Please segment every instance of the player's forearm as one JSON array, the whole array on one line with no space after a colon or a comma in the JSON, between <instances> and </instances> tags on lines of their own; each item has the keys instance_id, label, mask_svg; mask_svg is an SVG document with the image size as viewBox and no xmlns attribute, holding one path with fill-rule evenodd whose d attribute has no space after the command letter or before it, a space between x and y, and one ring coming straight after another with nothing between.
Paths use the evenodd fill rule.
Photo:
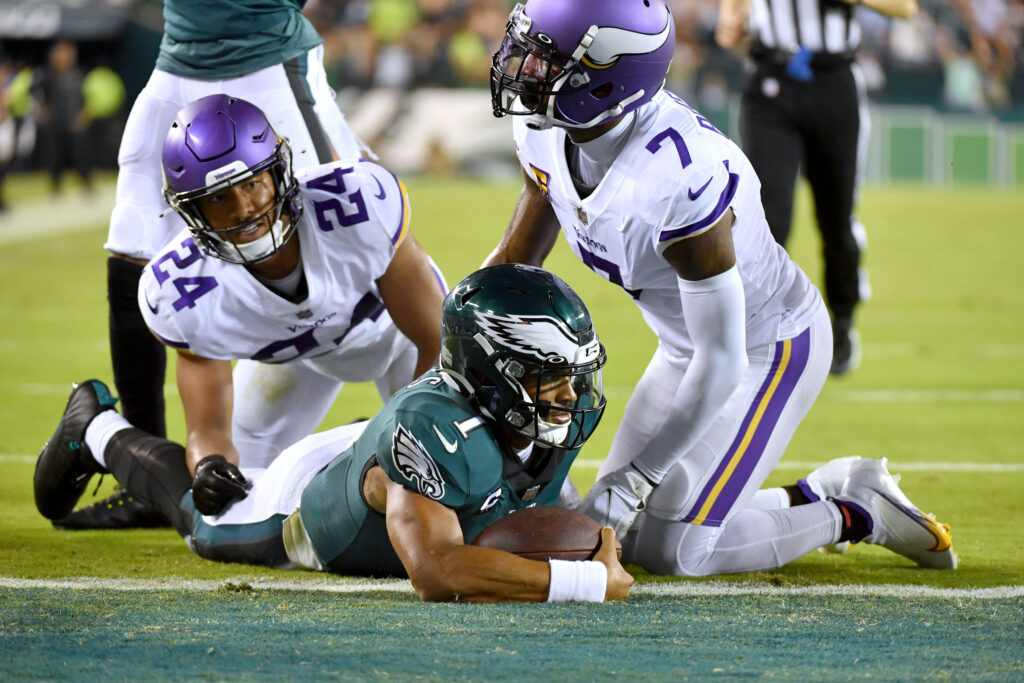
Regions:
<instances>
[{"instance_id":1,"label":"player's forearm","mask_svg":"<svg viewBox=\"0 0 1024 683\"><path fill-rule=\"evenodd\" d=\"M658 482L679 456L689 450L705 432L742 380L748 366L745 331L745 301L738 267L734 266L725 272L698 282L679 281L684 319L694 345L694 353L673 399L669 417L656 439L657 445L652 444L636 462L637 468Z\"/></svg>"},{"instance_id":2,"label":"player's forearm","mask_svg":"<svg viewBox=\"0 0 1024 683\"><path fill-rule=\"evenodd\" d=\"M421 598L426 601L503 602L543 602L547 598L550 579L549 563L525 559L506 552L483 547L460 545L432 554L430 562L407 568L414 587Z\"/></svg>"},{"instance_id":3,"label":"player's forearm","mask_svg":"<svg viewBox=\"0 0 1024 683\"><path fill-rule=\"evenodd\" d=\"M194 474L196 466L202 459L210 455L222 455L227 462L237 466L239 462L239 454L230 438L230 432L209 432L195 431L189 433L186 448L186 461L190 472Z\"/></svg>"},{"instance_id":4,"label":"player's forearm","mask_svg":"<svg viewBox=\"0 0 1024 683\"><path fill-rule=\"evenodd\" d=\"M504 263L520 263L541 266L554 245L560 228L552 207L530 180L526 180L508 227L499 243L483 262L482 267Z\"/></svg>"}]
</instances>

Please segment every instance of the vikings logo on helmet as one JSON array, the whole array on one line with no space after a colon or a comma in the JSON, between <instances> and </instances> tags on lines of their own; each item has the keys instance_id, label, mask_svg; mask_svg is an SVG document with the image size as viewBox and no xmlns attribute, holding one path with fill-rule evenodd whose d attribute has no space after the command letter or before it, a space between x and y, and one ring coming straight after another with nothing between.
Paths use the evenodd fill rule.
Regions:
<instances>
[{"instance_id":1,"label":"vikings logo on helmet","mask_svg":"<svg viewBox=\"0 0 1024 683\"><path fill-rule=\"evenodd\" d=\"M399 424L392 438L392 455L395 465L399 472L411 482L415 482L420 494L435 500L441 500L445 492L445 486L438 467L436 463L421 442L414 437L405 427Z\"/></svg>"},{"instance_id":2,"label":"vikings logo on helmet","mask_svg":"<svg viewBox=\"0 0 1024 683\"><path fill-rule=\"evenodd\" d=\"M633 111L652 99L663 85L674 53L674 22L666 0L644 0L643 4L613 0L529 0L524 4L517 4L510 15L504 40L492 59L491 80L492 105L495 116L510 114L526 116L527 127L543 129L554 125L569 128L590 128Z\"/></svg>"},{"instance_id":3,"label":"vikings logo on helmet","mask_svg":"<svg viewBox=\"0 0 1024 683\"><path fill-rule=\"evenodd\" d=\"M596 69L605 69L614 65L622 56L654 52L664 45L670 34L672 20L670 14L666 18L665 28L656 34L649 34L613 27L599 27L594 36L593 41L580 59L586 66Z\"/></svg>"}]
</instances>

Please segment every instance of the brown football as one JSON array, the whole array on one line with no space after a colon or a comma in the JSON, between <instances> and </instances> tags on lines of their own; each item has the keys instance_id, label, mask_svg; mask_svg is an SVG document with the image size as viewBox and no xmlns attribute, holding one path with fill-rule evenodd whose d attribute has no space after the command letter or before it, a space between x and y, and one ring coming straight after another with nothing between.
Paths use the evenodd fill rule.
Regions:
<instances>
[{"instance_id":1,"label":"brown football","mask_svg":"<svg viewBox=\"0 0 1024 683\"><path fill-rule=\"evenodd\" d=\"M549 559L570 560L591 560L600 544L600 533L602 525L581 513L564 508L549 506L539 506L520 510L508 515L484 529L473 541L475 545L504 550L528 559L545 561ZM621 545L616 538L616 553L621 559Z\"/></svg>"}]
</instances>

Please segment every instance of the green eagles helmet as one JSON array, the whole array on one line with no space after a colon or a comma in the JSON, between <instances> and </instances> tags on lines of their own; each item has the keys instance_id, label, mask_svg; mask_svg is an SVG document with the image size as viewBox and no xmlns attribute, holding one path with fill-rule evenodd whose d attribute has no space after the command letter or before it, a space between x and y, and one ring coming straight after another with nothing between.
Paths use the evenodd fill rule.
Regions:
<instances>
[{"instance_id":1,"label":"green eagles helmet","mask_svg":"<svg viewBox=\"0 0 1024 683\"><path fill-rule=\"evenodd\" d=\"M454 287L444 300L441 337L441 365L472 397L482 414L501 427L509 429L543 445L571 449L579 447L593 432L605 408L601 372L607 356L593 329L592 319L582 300L563 280L541 268L516 264L501 264L476 271ZM553 404L539 399L541 388L568 377L576 398L572 405L559 404L556 411L569 414L572 419L561 424L544 421Z\"/></svg>"}]
</instances>

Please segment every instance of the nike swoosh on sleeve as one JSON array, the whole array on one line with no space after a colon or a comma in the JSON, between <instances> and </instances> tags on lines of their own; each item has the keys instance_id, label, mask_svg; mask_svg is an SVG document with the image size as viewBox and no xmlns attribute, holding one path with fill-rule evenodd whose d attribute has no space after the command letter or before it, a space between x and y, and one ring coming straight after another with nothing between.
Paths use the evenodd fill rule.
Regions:
<instances>
[{"instance_id":1,"label":"nike swoosh on sleeve","mask_svg":"<svg viewBox=\"0 0 1024 683\"><path fill-rule=\"evenodd\" d=\"M453 453L457 450L458 446L457 442L452 442L446 439L437 427L436 425L432 425L435 432L445 449L449 453Z\"/></svg>"},{"instance_id":2,"label":"nike swoosh on sleeve","mask_svg":"<svg viewBox=\"0 0 1024 683\"><path fill-rule=\"evenodd\" d=\"M147 305L152 313L155 315L158 313L159 307L159 303L157 306L153 306L149 301L148 294L144 292L144 297Z\"/></svg>"},{"instance_id":3,"label":"nike swoosh on sleeve","mask_svg":"<svg viewBox=\"0 0 1024 683\"><path fill-rule=\"evenodd\" d=\"M695 191L691 189L688 189L688 196L691 201L698 199L709 186L713 178L709 178L700 188Z\"/></svg>"},{"instance_id":4,"label":"nike swoosh on sleeve","mask_svg":"<svg viewBox=\"0 0 1024 683\"><path fill-rule=\"evenodd\" d=\"M379 194L373 195L377 198L382 200L386 198L386 194L384 189L380 181L375 177L377 176L372 176L376 182L380 191Z\"/></svg>"}]
</instances>

